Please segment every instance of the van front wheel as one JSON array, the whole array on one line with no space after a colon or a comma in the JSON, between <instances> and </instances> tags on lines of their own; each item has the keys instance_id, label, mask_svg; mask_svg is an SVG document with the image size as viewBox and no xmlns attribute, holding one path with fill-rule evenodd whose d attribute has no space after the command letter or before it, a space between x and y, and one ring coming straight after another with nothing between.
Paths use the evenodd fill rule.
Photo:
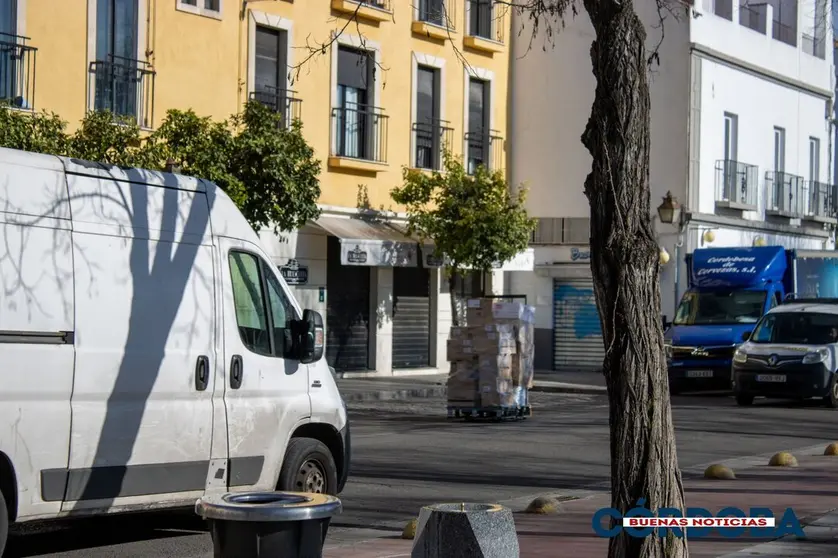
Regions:
<instances>
[{"instance_id":1,"label":"van front wheel","mask_svg":"<svg viewBox=\"0 0 838 558\"><path fill-rule=\"evenodd\" d=\"M9 526L9 522L8 509L4 498L2 492L0 492L0 556L2 556L6 545Z\"/></svg>"},{"instance_id":2,"label":"van front wheel","mask_svg":"<svg viewBox=\"0 0 838 558\"><path fill-rule=\"evenodd\" d=\"M338 480L337 469L334 459L329 450L323 443L313 438L291 438L287 449L279 478L278 489L285 491L322 493L332 495L337 495Z\"/></svg>"}]
</instances>

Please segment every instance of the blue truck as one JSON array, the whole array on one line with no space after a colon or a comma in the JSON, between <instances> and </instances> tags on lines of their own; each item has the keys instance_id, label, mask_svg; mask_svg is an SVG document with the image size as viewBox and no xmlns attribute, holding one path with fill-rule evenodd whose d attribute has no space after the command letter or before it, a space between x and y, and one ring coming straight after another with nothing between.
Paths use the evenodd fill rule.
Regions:
<instances>
[{"instance_id":1,"label":"blue truck","mask_svg":"<svg viewBox=\"0 0 838 558\"><path fill-rule=\"evenodd\" d=\"M781 303L789 294L809 298L838 298L838 251L787 250L780 246L756 247L701 248L686 256L689 271L688 290L684 293L671 324L666 324L665 342L670 388L673 394L691 390L731 388L733 354L745 334L750 333L764 313Z\"/></svg>"}]
</instances>

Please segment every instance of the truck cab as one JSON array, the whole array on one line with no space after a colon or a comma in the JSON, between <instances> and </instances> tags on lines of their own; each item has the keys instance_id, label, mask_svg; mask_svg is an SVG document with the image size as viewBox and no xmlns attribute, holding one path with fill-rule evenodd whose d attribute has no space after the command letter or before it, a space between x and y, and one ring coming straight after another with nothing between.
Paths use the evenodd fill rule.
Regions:
<instances>
[{"instance_id":1,"label":"truck cab","mask_svg":"<svg viewBox=\"0 0 838 558\"><path fill-rule=\"evenodd\" d=\"M736 348L751 331L764 314L781 303L789 289L788 270L792 255L783 248L774 246L747 248L710 248L697 250L688 258L689 276L689 288L684 294L671 324L665 333L665 341L670 387L672 393L693 389L730 389L732 358Z\"/></svg>"}]
</instances>

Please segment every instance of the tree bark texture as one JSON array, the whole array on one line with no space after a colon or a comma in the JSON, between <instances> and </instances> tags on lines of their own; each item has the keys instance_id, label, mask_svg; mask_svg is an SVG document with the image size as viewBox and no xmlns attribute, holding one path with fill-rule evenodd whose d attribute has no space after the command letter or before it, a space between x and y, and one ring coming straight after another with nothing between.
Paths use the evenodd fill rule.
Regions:
<instances>
[{"instance_id":1,"label":"tree bark texture","mask_svg":"<svg viewBox=\"0 0 838 558\"><path fill-rule=\"evenodd\" d=\"M593 158L592 170L584 182L591 209L591 265L598 309L601 319L606 353L603 365L609 399L612 506L624 513L645 499L644 507L654 511L665 507L684 509L683 485L677 460L660 321L659 250L650 215L649 160L650 142L650 107L645 29L630 0L583 0L596 34L590 53L597 83L592 112L582 139ZM610 541L608 558L680 558L688 556L686 539L652 536L634 539L623 532Z\"/></svg>"}]
</instances>

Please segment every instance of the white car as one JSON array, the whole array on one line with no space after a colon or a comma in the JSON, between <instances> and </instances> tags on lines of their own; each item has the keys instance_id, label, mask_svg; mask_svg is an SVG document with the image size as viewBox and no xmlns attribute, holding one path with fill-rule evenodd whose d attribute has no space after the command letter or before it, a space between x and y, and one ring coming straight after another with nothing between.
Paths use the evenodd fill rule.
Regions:
<instances>
[{"instance_id":1,"label":"white car","mask_svg":"<svg viewBox=\"0 0 838 558\"><path fill-rule=\"evenodd\" d=\"M737 349L733 358L733 388L738 405L751 405L755 396L788 399L822 398L829 407L838 408L838 361L835 356L838 345L838 302L830 299L796 299L776 307L763 316L754 329Z\"/></svg>"},{"instance_id":2,"label":"white car","mask_svg":"<svg viewBox=\"0 0 838 558\"><path fill-rule=\"evenodd\" d=\"M350 446L347 411L323 354L323 321L318 313L301 309L259 242L258 237L226 194L211 182L179 175L124 168L0 148L0 365L3 375L0 408L0 478L0 555L10 522L194 505L206 493L278 489L339 494L349 473Z\"/></svg>"}]
</instances>

